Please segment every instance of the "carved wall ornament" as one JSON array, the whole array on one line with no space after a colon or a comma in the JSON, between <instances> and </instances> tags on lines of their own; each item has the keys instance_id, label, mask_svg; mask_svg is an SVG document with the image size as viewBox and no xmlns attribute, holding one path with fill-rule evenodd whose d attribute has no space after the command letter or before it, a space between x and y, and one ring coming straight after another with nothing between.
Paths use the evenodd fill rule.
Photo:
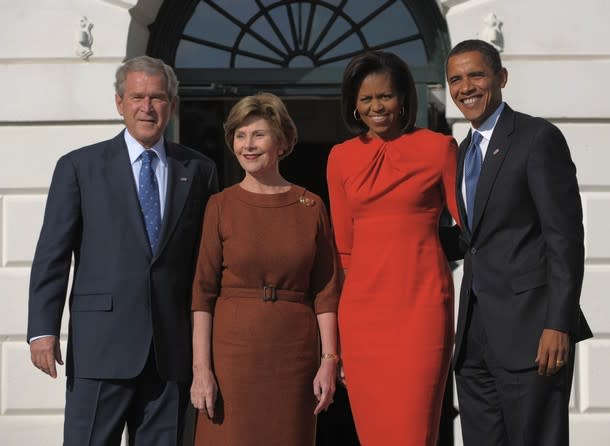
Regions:
<instances>
[{"instance_id":1,"label":"carved wall ornament","mask_svg":"<svg viewBox=\"0 0 610 446\"><path fill-rule=\"evenodd\" d=\"M492 45L500 52L502 52L504 47L504 39L502 29L503 22L491 11L483 20L483 27L479 35L479 39L486 41Z\"/></svg>"},{"instance_id":2,"label":"carved wall ornament","mask_svg":"<svg viewBox=\"0 0 610 446\"><path fill-rule=\"evenodd\" d=\"M79 19L79 28L76 35L76 54L84 60L88 61L91 55L93 55L92 47L93 43L93 38L91 30L92 30L94 26L85 15Z\"/></svg>"}]
</instances>

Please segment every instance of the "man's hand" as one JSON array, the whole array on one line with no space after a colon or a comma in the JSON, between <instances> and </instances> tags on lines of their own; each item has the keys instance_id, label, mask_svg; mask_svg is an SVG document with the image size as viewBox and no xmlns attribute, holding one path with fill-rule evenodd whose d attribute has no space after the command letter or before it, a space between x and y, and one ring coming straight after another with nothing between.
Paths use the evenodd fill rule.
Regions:
<instances>
[{"instance_id":1,"label":"man's hand","mask_svg":"<svg viewBox=\"0 0 610 446\"><path fill-rule=\"evenodd\" d=\"M535 361L538 366L538 374L550 376L556 373L567 363L569 354L569 335L564 332L552 329L544 329L540 339L536 360Z\"/></svg>"},{"instance_id":2,"label":"man's hand","mask_svg":"<svg viewBox=\"0 0 610 446\"><path fill-rule=\"evenodd\" d=\"M62 359L59 340L57 336L45 336L30 342L30 350L32 363L39 369L53 378L57 378L57 374L55 362L62 365L64 364Z\"/></svg>"}]
</instances>

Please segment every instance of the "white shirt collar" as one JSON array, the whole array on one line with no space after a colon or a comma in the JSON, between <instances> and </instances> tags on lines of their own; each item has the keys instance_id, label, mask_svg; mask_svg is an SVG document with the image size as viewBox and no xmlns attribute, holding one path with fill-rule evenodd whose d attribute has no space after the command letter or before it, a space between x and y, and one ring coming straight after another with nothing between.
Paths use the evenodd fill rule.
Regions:
<instances>
[{"instance_id":1,"label":"white shirt collar","mask_svg":"<svg viewBox=\"0 0 610 446\"><path fill-rule=\"evenodd\" d=\"M471 127L471 136L472 132L476 131L481 134L486 141L490 141L492 135L495 127L500 116L505 106L503 101L497 108L478 129Z\"/></svg>"},{"instance_id":2,"label":"white shirt collar","mask_svg":"<svg viewBox=\"0 0 610 446\"><path fill-rule=\"evenodd\" d=\"M129 133L128 129L125 129L124 134L124 139L128 150L130 161L132 165L137 161L144 150L147 150ZM162 136L159 141L152 146L150 150L154 150L163 166L167 164L165 146L164 141L164 137Z\"/></svg>"}]
</instances>

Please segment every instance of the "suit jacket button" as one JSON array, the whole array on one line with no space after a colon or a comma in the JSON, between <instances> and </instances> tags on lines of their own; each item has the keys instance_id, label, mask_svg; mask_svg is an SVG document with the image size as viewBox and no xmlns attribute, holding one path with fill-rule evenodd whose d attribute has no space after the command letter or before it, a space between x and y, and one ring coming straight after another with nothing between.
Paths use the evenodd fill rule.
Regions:
<instances>
[{"instance_id":1,"label":"suit jacket button","mask_svg":"<svg viewBox=\"0 0 610 446\"><path fill-rule=\"evenodd\" d=\"M472 255L476 254L477 250L475 247L472 247L470 251Z\"/></svg>"}]
</instances>

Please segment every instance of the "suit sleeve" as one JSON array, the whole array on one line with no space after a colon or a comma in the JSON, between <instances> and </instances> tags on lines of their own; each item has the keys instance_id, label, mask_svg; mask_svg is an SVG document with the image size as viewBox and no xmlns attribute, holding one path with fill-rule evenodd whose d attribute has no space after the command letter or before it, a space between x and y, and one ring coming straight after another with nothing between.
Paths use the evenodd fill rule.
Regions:
<instances>
[{"instance_id":1,"label":"suit sleeve","mask_svg":"<svg viewBox=\"0 0 610 446\"><path fill-rule=\"evenodd\" d=\"M340 267L344 269L349 268L353 236L353 220L346 194L344 180L341 173L340 167L340 162L337 155L337 146L331 152L329 157L327 171L327 179L329 194L331 213L331 218L336 248L338 252Z\"/></svg>"},{"instance_id":2,"label":"suit sleeve","mask_svg":"<svg viewBox=\"0 0 610 446\"><path fill-rule=\"evenodd\" d=\"M575 325L574 321L578 316L579 301L584 271L584 233L582 221L583 216L575 166L571 158L567 144L559 129L549 123L544 123L535 137L528 161L527 176L530 192L537 211L546 248L547 271L549 295L549 303L546 316L545 327L567 332Z\"/></svg>"},{"instance_id":3,"label":"suit sleeve","mask_svg":"<svg viewBox=\"0 0 610 446\"><path fill-rule=\"evenodd\" d=\"M75 164L69 154L58 160L53 176L47 199L43 224L34 257L30 275L28 325L27 339L42 335L59 335L63 310L65 304L72 254L77 248L82 228L80 191Z\"/></svg>"},{"instance_id":4,"label":"suit sleeve","mask_svg":"<svg viewBox=\"0 0 610 446\"><path fill-rule=\"evenodd\" d=\"M219 191L217 171L216 167L213 162L211 162L209 167L208 172L206 172L208 180L208 191L209 195L217 193Z\"/></svg>"},{"instance_id":5,"label":"suit sleeve","mask_svg":"<svg viewBox=\"0 0 610 446\"><path fill-rule=\"evenodd\" d=\"M198 258L196 267L192 293L192 311L202 311L213 313L216 301L219 295L223 255L222 254L222 244L220 228L220 213L218 195L214 195L208 201L204 215L203 226Z\"/></svg>"}]
</instances>

